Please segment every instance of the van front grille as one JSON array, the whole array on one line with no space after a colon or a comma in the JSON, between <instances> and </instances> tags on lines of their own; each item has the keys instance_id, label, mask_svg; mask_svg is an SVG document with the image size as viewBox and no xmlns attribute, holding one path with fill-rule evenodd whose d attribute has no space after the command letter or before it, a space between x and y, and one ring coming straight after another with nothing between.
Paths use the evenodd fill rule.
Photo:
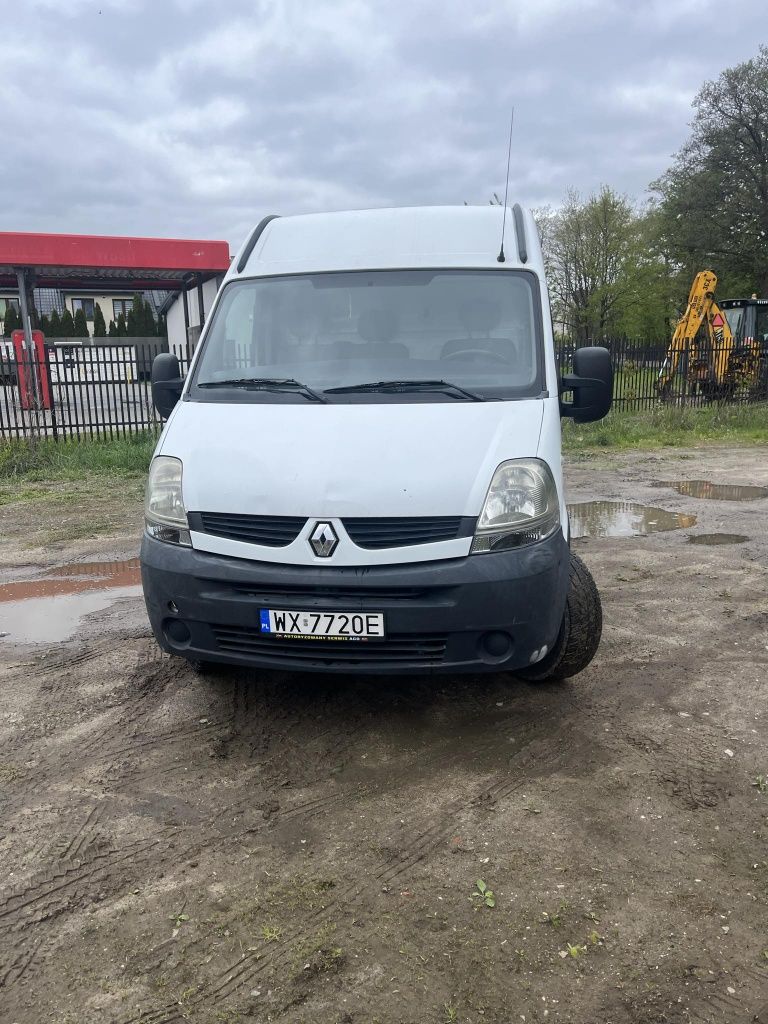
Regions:
<instances>
[{"instance_id":1,"label":"van front grille","mask_svg":"<svg viewBox=\"0 0 768 1024\"><path fill-rule=\"evenodd\" d=\"M445 658L446 634L393 635L384 640L336 641L315 640L306 638L282 639L266 636L253 628L212 626L217 646L224 653L249 654L260 656L271 656L317 662L355 664L375 663L379 665L417 664L424 665L437 665Z\"/></svg>"},{"instance_id":2,"label":"van front grille","mask_svg":"<svg viewBox=\"0 0 768 1024\"><path fill-rule=\"evenodd\" d=\"M306 517L266 516L205 512L189 512L188 519L191 530L243 542L273 547L284 547L293 542L298 536L306 521Z\"/></svg>"},{"instance_id":3,"label":"van front grille","mask_svg":"<svg viewBox=\"0 0 768 1024\"><path fill-rule=\"evenodd\" d=\"M432 543L472 535L476 520L472 517L459 517L430 517L344 518L342 522L350 538L357 546L368 549L379 549Z\"/></svg>"},{"instance_id":4,"label":"van front grille","mask_svg":"<svg viewBox=\"0 0 768 1024\"><path fill-rule=\"evenodd\" d=\"M472 536L476 522L475 517L377 517L343 518L343 525L353 543L364 549L383 549L426 544ZM305 517L247 515L212 512L189 512L188 519L191 530L243 542L273 547L284 547L295 541L307 521Z\"/></svg>"}]
</instances>

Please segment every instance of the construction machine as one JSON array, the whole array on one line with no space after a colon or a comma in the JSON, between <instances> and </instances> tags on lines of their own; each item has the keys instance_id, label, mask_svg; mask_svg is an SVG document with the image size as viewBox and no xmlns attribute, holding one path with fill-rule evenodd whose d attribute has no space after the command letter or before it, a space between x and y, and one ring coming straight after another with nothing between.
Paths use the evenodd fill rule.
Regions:
<instances>
[{"instance_id":1,"label":"construction machine","mask_svg":"<svg viewBox=\"0 0 768 1024\"><path fill-rule=\"evenodd\" d=\"M714 400L742 395L750 398L768 397L768 301L756 298L727 300L718 305L714 297L717 279L713 271L706 270L698 273L691 288L686 309L677 326L656 383L656 391L664 401L686 392ZM682 378L683 386L675 390L675 378Z\"/></svg>"}]
</instances>

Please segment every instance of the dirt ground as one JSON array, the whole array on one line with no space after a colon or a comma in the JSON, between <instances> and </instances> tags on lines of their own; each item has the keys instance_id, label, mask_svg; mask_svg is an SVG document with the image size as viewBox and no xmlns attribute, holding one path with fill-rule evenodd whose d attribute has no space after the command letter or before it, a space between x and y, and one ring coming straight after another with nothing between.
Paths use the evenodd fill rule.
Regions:
<instances>
[{"instance_id":1,"label":"dirt ground","mask_svg":"<svg viewBox=\"0 0 768 1024\"><path fill-rule=\"evenodd\" d=\"M147 1024L241 1022L364 1024L768 1022L768 498L743 502L686 497L658 482L685 479L768 485L768 449L753 447L627 453L568 461L569 500L631 500L698 517L696 525L643 537L575 541L596 577L604 600L604 640L594 665L568 684L538 687L500 678L356 678L232 672L201 679L181 661L161 656L149 634L140 597L126 597L83 620L76 637L61 644L20 646L0 638L0 1020L5 1024ZM4 581L29 579L54 564L136 556L139 508L134 496L104 535L67 540L60 523L55 549L34 546L51 526L20 504L0 507L0 572ZM726 531L748 540L725 546L691 545L688 537ZM495 894L487 906L477 887L479 879Z\"/></svg>"}]
</instances>

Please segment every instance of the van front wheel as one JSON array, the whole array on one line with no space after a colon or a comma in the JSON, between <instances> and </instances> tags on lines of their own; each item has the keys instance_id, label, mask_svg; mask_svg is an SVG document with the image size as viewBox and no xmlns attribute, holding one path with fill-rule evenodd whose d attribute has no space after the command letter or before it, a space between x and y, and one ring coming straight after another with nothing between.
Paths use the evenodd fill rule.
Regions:
<instances>
[{"instance_id":1,"label":"van front wheel","mask_svg":"<svg viewBox=\"0 0 768 1024\"><path fill-rule=\"evenodd\" d=\"M530 682L540 683L563 680L579 673L590 663L598 649L602 630L602 612L600 596L593 577L582 560L575 554L571 552L569 588L564 617L558 637L551 651L539 662L529 668L518 670L516 675Z\"/></svg>"}]
</instances>

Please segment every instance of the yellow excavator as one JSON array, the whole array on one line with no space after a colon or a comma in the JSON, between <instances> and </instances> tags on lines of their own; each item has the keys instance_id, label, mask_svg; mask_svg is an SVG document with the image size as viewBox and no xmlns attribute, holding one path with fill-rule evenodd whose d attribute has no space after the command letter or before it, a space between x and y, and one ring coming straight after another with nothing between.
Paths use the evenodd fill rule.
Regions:
<instances>
[{"instance_id":1,"label":"yellow excavator","mask_svg":"<svg viewBox=\"0 0 768 1024\"><path fill-rule=\"evenodd\" d=\"M712 400L727 398L742 394L746 397L768 397L768 302L755 298L723 301L722 308L714 299L717 278L713 271L706 270L698 273L690 290L687 307L677 326L656 383L656 391L663 400L681 397L685 392ZM677 377L682 378L680 387L674 387Z\"/></svg>"}]
</instances>

